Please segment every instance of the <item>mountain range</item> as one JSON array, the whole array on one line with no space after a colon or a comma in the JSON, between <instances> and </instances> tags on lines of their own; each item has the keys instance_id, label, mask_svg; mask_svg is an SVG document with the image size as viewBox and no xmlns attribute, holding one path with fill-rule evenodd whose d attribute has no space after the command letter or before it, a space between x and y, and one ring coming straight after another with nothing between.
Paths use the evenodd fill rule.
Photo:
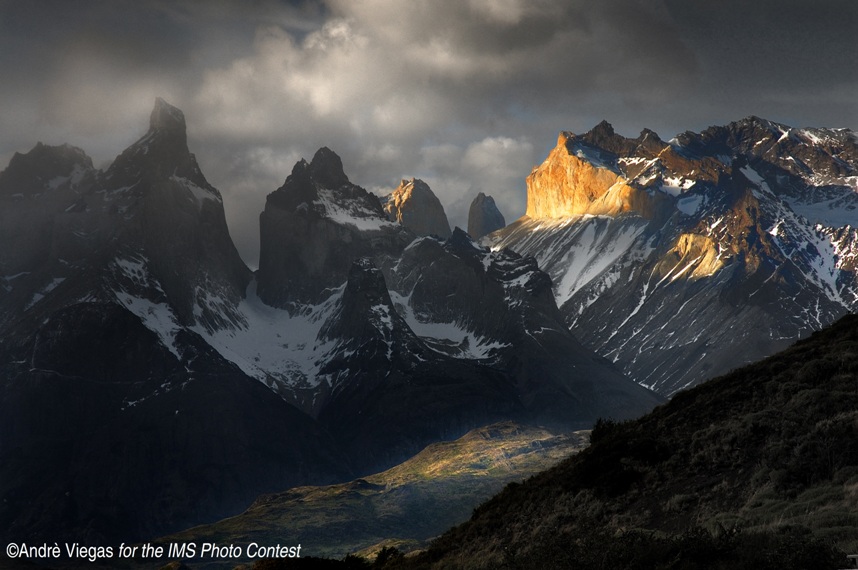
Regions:
<instances>
[{"instance_id":1,"label":"mountain range","mask_svg":"<svg viewBox=\"0 0 858 570\"><path fill-rule=\"evenodd\" d=\"M491 198L480 194L471 206L468 232L450 227L442 206L424 181L406 178L389 196L379 197L349 180L339 155L325 147L295 165L281 187L269 193L260 214L260 268L253 272L241 260L227 230L221 193L208 182L188 146L184 114L158 98L145 134L100 171L80 148L38 144L26 154L15 154L0 179L0 538L15 540L129 541L161 536L239 513L259 498L300 486L342 484L395 468L428 446L501 421L553 433L598 427L601 434L672 399L670 411L687 397L681 392L738 366L765 357L854 310L858 294L855 272L858 141L847 129L795 129L754 117L663 141L651 130L629 140L603 122L585 135L563 132L545 162L529 174L526 215L507 227ZM628 465L655 465L668 452L656 442L635 440L631 464L593 458L594 490L623 493L651 471ZM718 404L728 384L720 381L691 392ZM683 512L687 493L680 489L669 512ZM766 477L794 477L789 466L766 471ZM723 486L744 490L725 470Z\"/></svg>"},{"instance_id":2,"label":"mountain range","mask_svg":"<svg viewBox=\"0 0 858 570\"><path fill-rule=\"evenodd\" d=\"M396 202L400 218L385 210L381 199L348 180L339 157L327 147L298 162L281 187L269 194L260 217L260 263L255 273L246 268L229 237L220 193L207 181L188 146L184 113L158 98L146 134L100 171L80 148L39 145L26 154L16 154L0 176L0 363L3 386L0 392L0 527L8 539L86 540L91 543L156 536L239 512L259 496L299 485L341 482L393 467L435 441L454 439L475 428L508 419L560 429L588 428L598 417L634 418L664 400L579 343L566 326L552 296L552 283L533 258L483 247L458 228L446 236L417 234L411 197L432 194L419 179L404 184Z\"/></svg>"},{"instance_id":3,"label":"mountain range","mask_svg":"<svg viewBox=\"0 0 858 570\"><path fill-rule=\"evenodd\" d=\"M547 159L527 176L527 215L485 239L493 249L508 248L535 258L552 279L555 299L567 324L584 344L616 364L632 379L666 396L747 363L761 359L858 308L858 281L855 260L858 249L858 138L847 129L798 129L752 117L721 127L712 127L700 133L686 132L666 142L647 129L634 139L618 135L606 121L581 136L563 131Z\"/></svg>"}]
</instances>

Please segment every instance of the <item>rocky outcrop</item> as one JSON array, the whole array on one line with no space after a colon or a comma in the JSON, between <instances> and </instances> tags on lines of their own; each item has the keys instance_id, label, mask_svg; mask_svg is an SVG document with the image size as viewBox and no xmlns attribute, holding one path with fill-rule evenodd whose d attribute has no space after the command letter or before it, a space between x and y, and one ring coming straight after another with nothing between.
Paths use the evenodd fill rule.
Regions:
<instances>
[{"instance_id":1,"label":"rocky outcrop","mask_svg":"<svg viewBox=\"0 0 858 570\"><path fill-rule=\"evenodd\" d=\"M505 219L497 207L493 198L480 192L472 202L469 209L468 222L468 234L476 240L492 232L503 228L506 224Z\"/></svg>"},{"instance_id":2,"label":"rocky outcrop","mask_svg":"<svg viewBox=\"0 0 858 570\"><path fill-rule=\"evenodd\" d=\"M635 213L650 217L654 216L658 200L644 190L634 185L616 168L612 154L595 147L571 133L565 132L560 134L557 144L543 163L534 169L527 178L527 204L526 215L532 218L559 218L578 215L609 215L614 216L624 213Z\"/></svg>"},{"instance_id":3,"label":"rocky outcrop","mask_svg":"<svg viewBox=\"0 0 858 570\"><path fill-rule=\"evenodd\" d=\"M409 180L403 179L398 188L385 198L384 209L389 219L400 223L418 236L434 235L445 239L451 235L450 227L443 206L427 184L419 179L413 178Z\"/></svg>"},{"instance_id":4,"label":"rocky outcrop","mask_svg":"<svg viewBox=\"0 0 858 570\"><path fill-rule=\"evenodd\" d=\"M267 197L265 209L260 216L260 261L257 276L259 297L269 304L280 307L303 303L316 303L331 293L326 290L338 287L346 281L352 262L363 257L378 259L395 255L412 240L414 235L388 220L377 197L349 181L343 170L341 159L327 147L316 152L311 162L299 161L283 185Z\"/></svg>"},{"instance_id":5,"label":"rocky outcrop","mask_svg":"<svg viewBox=\"0 0 858 570\"><path fill-rule=\"evenodd\" d=\"M409 316L414 330L425 330L435 338L425 339L436 349L460 357L477 358L511 378L515 384L515 391L530 417L547 424L578 428L608 414L614 417L635 417L657 405L660 400L655 394L631 383L609 363L582 346L565 325L553 297L551 279L538 267L534 257L522 257L509 250L492 251L476 243L458 227L445 243L426 237L409 246L388 280L405 304L400 310Z\"/></svg>"}]
</instances>

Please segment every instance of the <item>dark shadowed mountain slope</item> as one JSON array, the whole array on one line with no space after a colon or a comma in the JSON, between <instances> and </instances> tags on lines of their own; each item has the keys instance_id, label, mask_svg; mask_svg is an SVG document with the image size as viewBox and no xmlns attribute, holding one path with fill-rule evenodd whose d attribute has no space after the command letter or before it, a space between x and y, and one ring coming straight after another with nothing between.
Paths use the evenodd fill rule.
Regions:
<instances>
[{"instance_id":1,"label":"dark shadowed mountain slope","mask_svg":"<svg viewBox=\"0 0 858 570\"><path fill-rule=\"evenodd\" d=\"M219 357L194 333L178 331L175 340L181 354L175 355L138 318L117 303L80 303L55 311L32 336L0 345L3 363L0 372L0 526L5 540L37 542L51 538L97 544L140 539L232 514L246 507L257 495L305 483L342 480L349 472L331 440L310 418L282 401L278 396Z\"/></svg>"},{"instance_id":2,"label":"dark shadowed mountain slope","mask_svg":"<svg viewBox=\"0 0 858 570\"><path fill-rule=\"evenodd\" d=\"M660 402L656 395L631 383L606 361L580 345L564 324L551 293L551 282L530 257L522 257L510 251L493 252L475 243L462 231L458 229L444 243L430 237L412 242L388 277L395 304L411 328L436 350L460 358L468 358L500 371L511 378L523 403L542 422L585 429L600 416L635 417Z\"/></svg>"},{"instance_id":3,"label":"dark shadowed mountain slope","mask_svg":"<svg viewBox=\"0 0 858 570\"><path fill-rule=\"evenodd\" d=\"M187 146L183 114L159 98L152 113L148 133L119 156L105 173L94 171L88 158L75 148L38 146L26 155L18 155L0 176L0 199L13 232L0 245L4 285L0 305L0 527L8 540L79 540L91 542L137 539L240 511L261 492L279 490L294 484L342 480L352 471L323 427L218 355L197 332L243 325L244 317L236 312L251 274L238 257L227 232L220 194L206 182Z\"/></svg>"},{"instance_id":4,"label":"dark shadowed mountain slope","mask_svg":"<svg viewBox=\"0 0 858 570\"><path fill-rule=\"evenodd\" d=\"M472 202L469 208L468 223L468 232L474 239L478 239L490 233L501 229L506 226L506 221L496 205L493 198L480 192Z\"/></svg>"}]
</instances>

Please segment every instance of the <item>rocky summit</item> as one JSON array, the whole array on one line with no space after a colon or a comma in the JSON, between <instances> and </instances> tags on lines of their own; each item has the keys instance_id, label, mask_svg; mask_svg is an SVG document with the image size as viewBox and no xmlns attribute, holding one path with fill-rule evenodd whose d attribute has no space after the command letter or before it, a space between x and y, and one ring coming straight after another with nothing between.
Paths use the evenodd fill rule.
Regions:
<instances>
[{"instance_id":1,"label":"rocky summit","mask_svg":"<svg viewBox=\"0 0 858 570\"><path fill-rule=\"evenodd\" d=\"M283 185L268 196L264 210L260 216L260 258L257 279L259 296L266 304L282 307L308 302L314 303L326 297L326 290L338 287L345 281L352 262L357 258L378 255L387 252L392 255L404 248L413 236L388 219L377 196L350 182L343 170L341 159L327 147L317 151L311 162L299 161Z\"/></svg>"},{"instance_id":2,"label":"rocky summit","mask_svg":"<svg viewBox=\"0 0 858 570\"><path fill-rule=\"evenodd\" d=\"M420 179L413 178L409 180L403 179L398 187L390 194L384 198L384 210L390 219L400 223L418 236L434 235L445 239L451 235L450 226L442 205L429 186Z\"/></svg>"},{"instance_id":3,"label":"rocky summit","mask_svg":"<svg viewBox=\"0 0 858 570\"><path fill-rule=\"evenodd\" d=\"M502 228L506 226L506 222L503 216L497 207L493 198L480 192L472 202L469 208L468 223L468 233L475 239L479 239L486 235Z\"/></svg>"},{"instance_id":4,"label":"rocky summit","mask_svg":"<svg viewBox=\"0 0 858 570\"><path fill-rule=\"evenodd\" d=\"M832 129L798 129L752 117L721 127L713 127L700 133L684 133L667 142L648 129L635 138L622 137L604 122L582 136L563 131L549 157L528 176L527 214L491 238L493 248L509 247L524 255L534 255L553 281L554 295L567 324L586 345L615 363L636 381L667 395L772 353L858 307L858 285L854 262L858 247L858 141L852 131Z\"/></svg>"}]
</instances>

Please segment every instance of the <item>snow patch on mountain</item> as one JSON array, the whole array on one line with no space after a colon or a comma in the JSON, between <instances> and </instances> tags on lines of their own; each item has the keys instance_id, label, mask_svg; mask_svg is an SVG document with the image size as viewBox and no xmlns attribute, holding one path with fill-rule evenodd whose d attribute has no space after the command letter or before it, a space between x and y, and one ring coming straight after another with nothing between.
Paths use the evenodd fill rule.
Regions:
<instances>
[{"instance_id":1,"label":"snow patch on mountain","mask_svg":"<svg viewBox=\"0 0 858 570\"><path fill-rule=\"evenodd\" d=\"M693 187L695 183L695 180L678 176L669 176L663 178L663 182L660 186L661 191L674 197L678 197Z\"/></svg>"},{"instance_id":2,"label":"snow patch on mountain","mask_svg":"<svg viewBox=\"0 0 858 570\"><path fill-rule=\"evenodd\" d=\"M565 273L556 287L555 298L558 306L562 306L578 291L593 280L615 266L618 260L631 249L638 237L643 233L645 226L624 226L618 234L609 237L608 231L591 223L585 225L580 231L569 237L569 241L565 248L566 253L562 263L565 268Z\"/></svg>"},{"instance_id":3,"label":"snow patch on mountain","mask_svg":"<svg viewBox=\"0 0 858 570\"><path fill-rule=\"evenodd\" d=\"M359 200L354 200L344 203L337 199L336 191L322 188L317 189L318 199L314 201L314 205L318 205L323 208L328 218L337 223L351 225L362 231L373 230L377 231L387 227L394 227L398 225L385 218L379 216L378 213L366 207Z\"/></svg>"},{"instance_id":4,"label":"snow patch on mountain","mask_svg":"<svg viewBox=\"0 0 858 570\"><path fill-rule=\"evenodd\" d=\"M49 282L37 292L33 296L23 310L28 310L44 299L47 295L63 282L66 279L62 277L54 278ZM8 278L9 282L18 275Z\"/></svg>"},{"instance_id":5,"label":"snow patch on mountain","mask_svg":"<svg viewBox=\"0 0 858 570\"><path fill-rule=\"evenodd\" d=\"M677 200L676 207L683 213L688 216L693 216L699 212L706 204L706 197L702 194L694 195L686 196Z\"/></svg>"},{"instance_id":6,"label":"snow patch on mountain","mask_svg":"<svg viewBox=\"0 0 858 570\"><path fill-rule=\"evenodd\" d=\"M202 202L206 200L211 200L222 204L222 198L216 193L211 190L199 186L187 178L180 177L174 175L169 179L173 182L186 189L197 204L201 206Z\"/></svg>"},{"instance_id":7,"label":"snow patch on mountain","mask_svg":"<svg viewBox=\"0 0 858 570\"><path fill-rule=\"evenodd\" d=\"M826 198L819 200L808 200L801 196L783 196L784 200L792 210L814 224L820 224L830 227L858 226L858 187L842 187L838 188L830 188ZM858 177L852 177L856 179L853 183L858 184Z\"/></svg>"},{"instance_id":8,"label":"snow patch on mountain","mask_svg":"<svg viewBox=\"0 0 858 570\"><path fill-rule=\"evenodd\" d=\"M90 170L90 169L83 165L77 163L74 167L71 173L65 176L58 176L53 178L46 183L46 187L51 190L55 190L66 185L76 186Z\"/></svg>"},{"instance_id":9,"label":"snow patch on mountain","mask_svg":"<svg viewBox=\"0 0 858 570\"><path fill-rule=\"evenodd\" d=\"M115 258L109 266L113 274L113 295L118 302L131 312L140 318L144 325L159 337L163 345L171 351L177 358L182 358L176 343L176 336L182 327L176 314L167 301L161 284L152 275L148 268L148 259L139 253L127 252L122 256Z\"/></svg>"},{"instance_id":10,"label":"snow patch on mountain","mask_svg":"<svg viewBox=\"0 0 858 570\"><path fill-rule=\"evenodd\" d=\"M145 326L158 335L163 345L178 358L182 358L176 343L176 336L182 328L173 310L166 302L161 303L127 293L117 292L116 297L117 301L134 314L139 317Z\"/></svg>"},{"instance_id":11,"label":"snow patch on mountain","mask_svg":"<svg viewBox=\"0 0 858 570\"><path fill-rule=\"evenodd\" d=\"M390 295L395 308L399 314L406 322L411 330L426 343L428 347L437 352L461 359L475 360L491 358L496 351L509 346L496 340L484 337L476 334L460 323L456 322L434 322L426 319L424 315L416 315L410 304L411 295L403 295L391 290Z\"/></svg>"},{"instance_id":12,"label":"snow patch on mountain","mask_svg":"<svg viewBox=\"0 0 858 570\"><path fill-rule=\"evenodd\" d=\"M332 312L342 294L343 286L337 290L321 304L304 306L292 312L267 305L260 300L256 293L256 280L249 284L245 297L236 309L246 323L232 328L210 331L199 325L194 326L193 330L205 338L223 357L237 365L242 371L268 385L276 384L285 387L316 387L319 383L317 375L327 356L335 350L336 342L321 342L317 340L320 329Z\"/></svg>"},{"instance_id":13,"label":"snow patch on mountain","mask_svg":"<svg viewBox=\"0 0 858 570\"><path fill-rule=\"evenodd\" d=\"M598 149L584 143L576 141L569 149L570 153L575 155L578 158L586 161L598 168L602 168L620 174L619 170L611 159Z\"/></svg>"}]
</instances>

